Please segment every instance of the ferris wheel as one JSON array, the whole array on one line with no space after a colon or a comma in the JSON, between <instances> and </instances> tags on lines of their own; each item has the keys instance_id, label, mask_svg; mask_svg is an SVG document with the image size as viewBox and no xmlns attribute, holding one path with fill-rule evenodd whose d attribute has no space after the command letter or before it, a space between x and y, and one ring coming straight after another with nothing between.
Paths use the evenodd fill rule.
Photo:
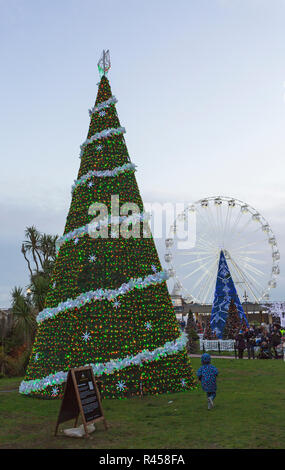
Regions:
<instances>
[{"instance_id":1,"label":"ferris wheel","mask_svg":"<svg viewBox=\"0 0 285 470\"><path fill-rule=\"evenodd\" d=\"M202 304L209 304L213 303L220 254L223 249L232 278L241 301L261 302L269 300L269 291L277 286L277 277L280 273L279 261L280 257L276 238L268 223L260 213L248 204L233 198L221 196L215 196L202 199L186 207L176 218L170 228L169 235L165 242L166 248L165 257L172 280L174 284L172 294L181 294L187 302L196 302ZM179 239L179 234L187 224L191 224L195 219L195 242L191 248L182 248Z\"/></svg>"}]
</instances>

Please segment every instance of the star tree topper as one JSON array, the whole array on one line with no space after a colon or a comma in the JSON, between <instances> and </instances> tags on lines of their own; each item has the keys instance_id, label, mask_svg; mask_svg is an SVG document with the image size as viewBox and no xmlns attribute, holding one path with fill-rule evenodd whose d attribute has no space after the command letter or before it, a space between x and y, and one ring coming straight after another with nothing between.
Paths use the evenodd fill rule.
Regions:
<instances>
[{"instance_id":1,"label":"star tree topper","mask_svg":"<svg viewBox=\"0 0 285 470\"><path fill-rule=\"evenodd\" d=\"M103 50L101 57L97 65L98 65L99 72L100 76L106 75L111 67L110 56L109 50Z\"/></svg>"}]
</instances>

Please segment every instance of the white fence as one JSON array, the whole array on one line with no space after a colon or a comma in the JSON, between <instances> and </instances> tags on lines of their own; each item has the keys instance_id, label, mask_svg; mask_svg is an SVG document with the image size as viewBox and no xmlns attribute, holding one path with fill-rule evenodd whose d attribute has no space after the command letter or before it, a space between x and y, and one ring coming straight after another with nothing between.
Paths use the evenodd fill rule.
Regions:
<instances>
[{"instance_id":1,"label":"white fence","mask_svg":"<svg viewBox=\"0 0 285 470\"><path fill-rule=\"evenodd\" d=\"M203 338L203 334L199 334L200 348L200 350L209 351L233 351L235 350L234 345L235 347L235 340L204 340ZM285 363L285 344L284 342L281 355L283 356L283 360ZM255 351L256 355L258 353L260 349L259 347L255 347Z\"/></svg>"},{"instance_id":2,"label":"white fence","mask_svg":"<svg viewBox=\"0 0 285 470\"><path fill-rule=\"evenodd\" d=\"M204 340L200 337L200 350L202 350L209 351L207 350L216 351L234 351L235 340Z\"/></svg>"}]
</instances>

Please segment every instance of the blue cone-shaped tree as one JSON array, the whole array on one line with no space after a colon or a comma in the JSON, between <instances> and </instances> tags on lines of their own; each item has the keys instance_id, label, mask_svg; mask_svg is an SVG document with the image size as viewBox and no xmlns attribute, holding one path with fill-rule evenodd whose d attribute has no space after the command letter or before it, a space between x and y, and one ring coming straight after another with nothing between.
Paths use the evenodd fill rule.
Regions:
<instances>
[{"instance_id":1,"label":"blue cone-shaped tree","mask_svg":"<svg viewBox=\"0 0 285 470\"><path fill-rule=\"evenodd\" d=\"M248 322L235 287L227 262L223 250L221 250L220 254L217 277L216 286L213 305L211 315L211 330L216 333L217 338L222 339L231 301L233 301L234 304L242 324L245 323L248 327Z\"/></svg>"}]
</instances>

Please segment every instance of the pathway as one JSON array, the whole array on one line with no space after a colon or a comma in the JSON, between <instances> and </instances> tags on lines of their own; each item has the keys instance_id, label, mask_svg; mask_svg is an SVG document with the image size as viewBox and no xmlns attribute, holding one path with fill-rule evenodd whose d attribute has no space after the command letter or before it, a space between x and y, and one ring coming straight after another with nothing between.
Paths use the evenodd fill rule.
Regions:
<instances>
[{"instance_id":1,"label":"pathway","mask_svg":"<svg viewBox=\"0 0 285 470\"><path fill-rule=\"evenodd\" d=\"M239 359L234 357L236 356L221 356L211 355L211 358L216 359L216 358L227 359L234 359L232 360ZM199 354L189 354L190 357L194 357L199 358L203 355ZM248 357L244 357L242 358L248 360Z\"/></svg>"}]
</instances>

